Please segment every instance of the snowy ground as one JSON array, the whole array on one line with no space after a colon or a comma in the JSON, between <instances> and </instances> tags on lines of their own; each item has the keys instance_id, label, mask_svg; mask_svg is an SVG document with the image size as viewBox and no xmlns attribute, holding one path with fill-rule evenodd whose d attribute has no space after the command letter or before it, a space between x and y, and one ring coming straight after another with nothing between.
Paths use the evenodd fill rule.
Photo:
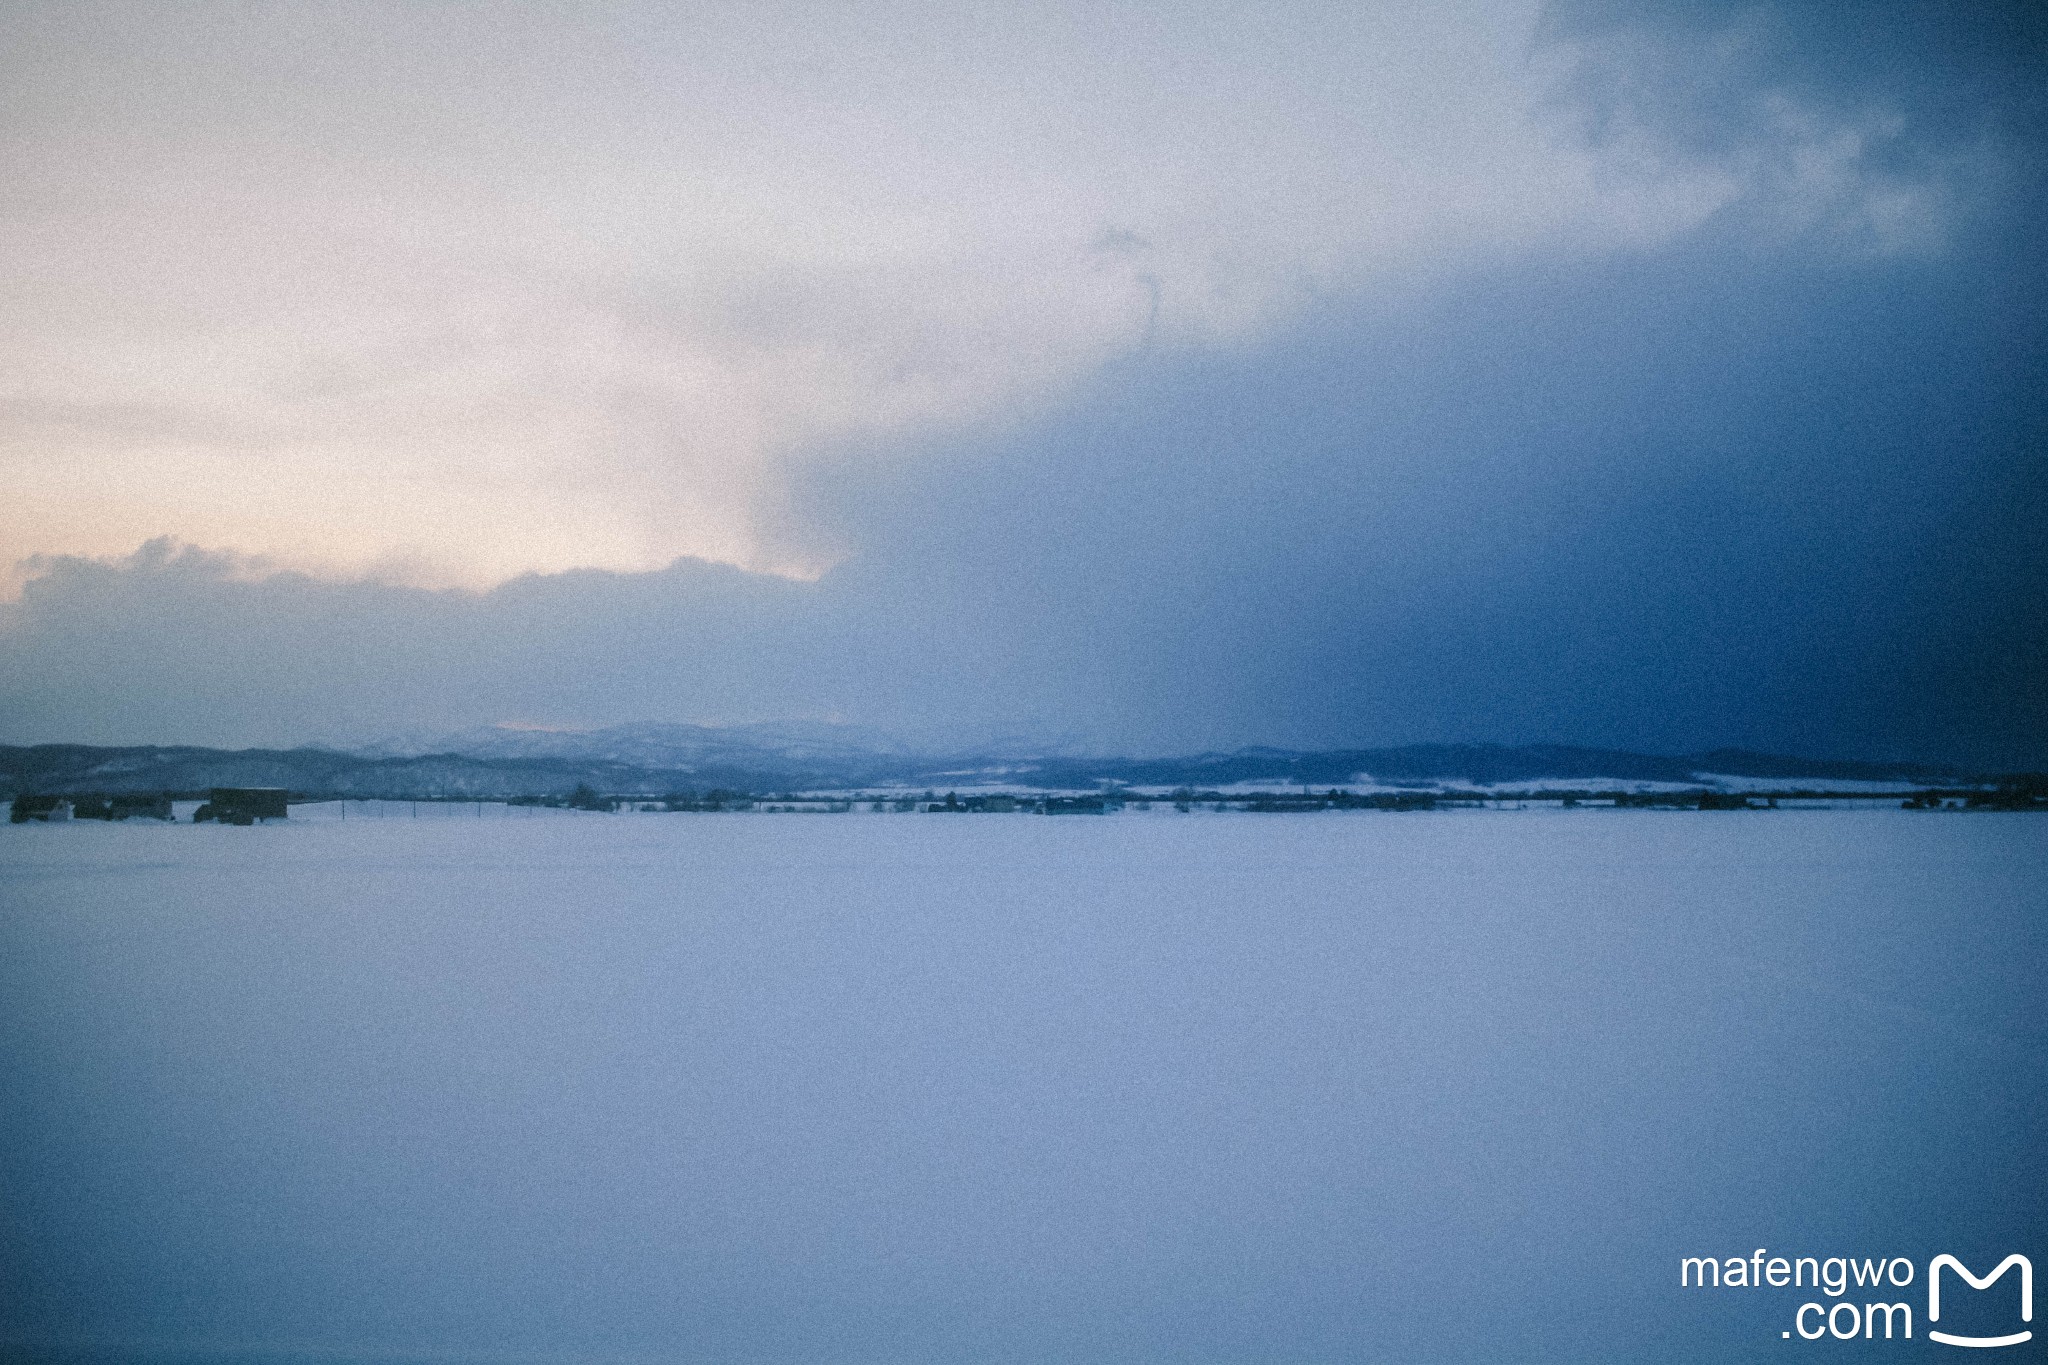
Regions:
<instances>
[{"instance_id":1,"label":"snowy ground","mask_svg":"<svg viewBox=\"0 0 2048 1365\"><path fill-rule=\"evenodd\" d=\"M130 823L0 827L0 1339L18 1359L388 1362L439 1360L1727 1361L1924 1348L1782 1339L1810 1290L1679 1290L1681 1256L1958 1254L1980 1271L2015 1249L2048 1270L2047 842L2040 817L1825 810L1743 815L1548 810L1288 817L1160 811L1095 820L659 818L390 803L377 817L311 811L259 828Z\"/></svg>"}]
</instances>

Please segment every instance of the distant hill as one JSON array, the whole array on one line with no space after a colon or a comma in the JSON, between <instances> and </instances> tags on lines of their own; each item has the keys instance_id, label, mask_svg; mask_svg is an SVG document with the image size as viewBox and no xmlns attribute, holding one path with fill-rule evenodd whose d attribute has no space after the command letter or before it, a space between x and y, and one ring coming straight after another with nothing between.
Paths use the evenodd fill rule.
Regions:
<instances>
[{"instance_id":1,"label":"distant hill","mask_svg":"<svg viewBox=\"0 0 2048 1365\"><path fill-rule=\"evenodd\" d=\"M406 758L455 753L470 758L518 760L551 759L622 764L655 771L690 771L706 766L759 771L811 770L821 765L857 768L915 758L911 750L888 735L851 726L798 721L716 727L673 723L639 723L586 731L496 725L436 736L389 739L351 751L364 756Z\"/></svg>"},{"instance_id":2,"label":"distant hill","mask_svg":"<svg viewBox=\"0 0 2048 1365\"><path fill-rule=\"evenodd\" d=\"M1991 780L1984 774L1934 765L1809 760L1726 749L1678 757L1560 746L1430 745L1325 752L1254 748L1173 758L1137 759L1035 754L1026 748L945 755L916 754L887 738L841 726L788 724L724 727L648 724L589 731L550 731L492 727L424 741L395 740L354 752L320 748L228 750L194 747L0 746L0 794L157 791L198 793L215 786L277 786L311 796L484 798L566 795L581 784L612 795L655 795L716 789L755 792L902 787L939 789L1000 786L1084 791L1110 785L1215 789L1241 784L1489 788L1535 785L1829 786L1842 784L1957 785Z\"/></svg>"}]
</instances>

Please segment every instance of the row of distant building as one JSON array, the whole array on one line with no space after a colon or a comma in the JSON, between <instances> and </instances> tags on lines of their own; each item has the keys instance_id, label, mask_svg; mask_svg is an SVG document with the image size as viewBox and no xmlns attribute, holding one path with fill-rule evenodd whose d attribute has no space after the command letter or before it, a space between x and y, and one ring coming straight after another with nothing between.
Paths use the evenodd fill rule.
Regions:
<instances>
[{"instance_id":1,"label":"row of distant building","mask_svg":"<svg viewBox=\"0 0 2048 1365\"><path fill-rule=\"evenodd\" d=\"M1156 802L1184 812L1199 808L1279 813L1343 810L1407 811L1535 805L1710 810L1777 809L1782 795L1715 792L1544 792L1505 797L1495 794L1417 791L1358 793L1347 790L1241 793L1181 789L1162 796L1119 790L1079 795L1001 793L856 795L834 797L788 794L778 797L723 791L661 798L612 797L581 786L569 796L514 798L510 806L545 806L587 811L841 813L864 807L875 812L1107 814L1130 808L1149 811ZM176 818L171 793L16 795L11 804L11 823ZM283 787L215 787L191 814L191 820L244 826L287 817L291 794ZM2013 787L1959 792L1921 791L1904 797L1905 809L2048 810L2048 793ZM1788 797L1796 805L1804 798L1876 800L1874 793L1816 793Z\"/></svg>"},{"instance_id":2,"label":"row of distant building","mask_svg":"<svg viewBox=\"0 0 2048 1365\"><path fill-rule=\"evenodd\" d=\"M77 795L18 795L11 801L11 823L61 822L75 819L113 821L136 819L171 821L175 818L171 793L117 793ZM263 820L288 818L288 791L283 788L212 788L208 799L193 812L194 822L216 821L226 824L249 826Z\"/></svg>"}]
</instances>

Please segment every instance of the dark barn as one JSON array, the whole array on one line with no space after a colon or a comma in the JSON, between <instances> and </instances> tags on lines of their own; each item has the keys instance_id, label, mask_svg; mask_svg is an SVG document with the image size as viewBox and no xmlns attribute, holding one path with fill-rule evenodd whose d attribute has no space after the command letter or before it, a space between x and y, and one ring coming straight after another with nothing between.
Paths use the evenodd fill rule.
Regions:
<instances>
[{"instance_id":1,"label":"dark barn","mask_svg":"<svg viewBox=\"0 0 2048 1365\"><path fill-rule=\"evenodd\" d=\"M211 789L209 801L193 813L194 822L211 820L240 825L251 824L259 820L287 818L287 791L283 788L216 788Z\"/></svg>"}]
</instances>

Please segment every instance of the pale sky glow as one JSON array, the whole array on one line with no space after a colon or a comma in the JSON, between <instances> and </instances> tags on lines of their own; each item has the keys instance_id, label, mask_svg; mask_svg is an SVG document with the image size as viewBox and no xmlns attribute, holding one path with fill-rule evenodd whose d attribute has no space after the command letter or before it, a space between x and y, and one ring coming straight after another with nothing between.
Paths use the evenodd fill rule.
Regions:
<instances>
[{"instance_id":1,"label":"pale sky glow","mask_svg":"<svg viewBox=\"0 0 2048 1365\"><path fill-rule=\"evenodd\" d=\"M0 217L0 454L12 494L0 514L0 560L51 553L120 555L158 534L332 572L393 571L480 586L526 570L653 568L686 554L810 578L845 549L789 528L776 514L789 467L839 443L997 423L1042 405L1106 358L1138 348L1254 339L1319 295L1533 248L1593 251L1662 239L1727 199L1726 178L1644 162L1601 162L1542 117L1545 71L1530 58L1530 6L1471 4L1362 15L1310 6L1156 15L1133 9L745 8L684 16L649 8L182 7L152 12L67 5L21 17L5 55Z\"/></svg>"}]
</instances>

